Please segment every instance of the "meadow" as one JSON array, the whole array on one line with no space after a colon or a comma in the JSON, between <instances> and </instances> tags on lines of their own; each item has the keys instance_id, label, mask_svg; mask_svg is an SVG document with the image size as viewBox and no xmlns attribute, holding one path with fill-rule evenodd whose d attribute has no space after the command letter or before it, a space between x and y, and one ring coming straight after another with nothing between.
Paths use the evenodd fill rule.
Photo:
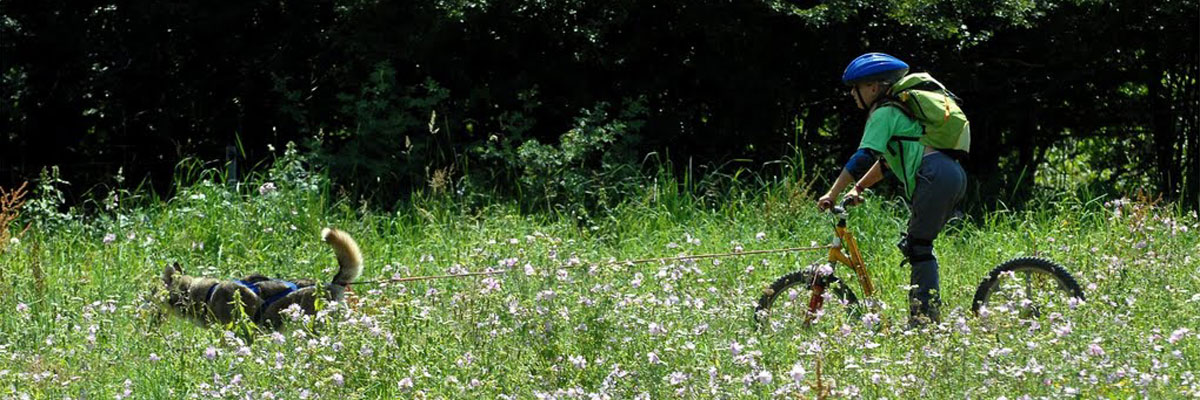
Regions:
<instances>
[{"instance_id":1,"label":"meadow","mask_svg":"<svg viewBox=\"0 0 1200 400\"><path fill-rule=\"evenodd\" d=\"M451 398L655 399L660 398L1200 398L1200 223L1196 214L1147 200L1070 195L1044 196L1016 210L1003 207L954 222L937 242L945 307L941 325L905 330L908 271L894 245L908 216L901 201L873 195L849 216L885 305L875 321L829 321L783 334L755 327L751 313L762 288L779 276L824 258L822 252L788 253L639 264L612 263L619 260L794 247L828 242L833 218L816 210L801 184L785 180L714 197L691 195L672 180L648 180L641 193L587 220L567 213L527 213L506 202L467 206L453 194L419 194L395 212L374 210L331 192L328 181L296 164L281 164L237 186L224 185L213 170L182 180L174 197L159 200L143 192L114 189L99 196L92 213L59 212L43 197L25 206L33 227L5 243L0 259L0 398L242 398L265 399ZM162 267L177 260L188 273L231 278L258 271L276 277L329 279L336 261L317 235L322 227L344 229L357 239L366 257L364 280L507 269L503 274L394 284L358 284L345 304L328 304L317 316L296 318L280 332L256 331L246 323L204 327L163 311ZM1005 260L1030 254L1054 259L1069 269L1085 288L1088 300L1066 313L1019 326L997 326L971 314L968 303L984 273Z\"/></svg>"}]
</instances>

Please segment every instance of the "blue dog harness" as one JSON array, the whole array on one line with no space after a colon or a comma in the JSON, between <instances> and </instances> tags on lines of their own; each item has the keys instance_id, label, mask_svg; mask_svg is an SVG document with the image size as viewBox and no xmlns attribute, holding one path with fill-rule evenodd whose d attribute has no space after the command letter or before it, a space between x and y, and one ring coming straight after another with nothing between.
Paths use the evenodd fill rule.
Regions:
<instances>
[{"instance_id":1,"label":"blue dog harness","mask_svg":"<svg viewBox=\"0 0 1200 400\"><path fill-rule=\"evenodd\" d=\"M289 294L299 289L295 283L288 281L273 279L269 282L280 282L286 285L286 289L264 300L262 304L255 313L251 319L256 323L261 322L260 318L268 307L275 302L285 297ZM258 282L252 282L241 280L236 280L235 283L252 291L257 296L261 297L260 290L258 286ZM206 297L208 302L211 302L214 293L216 288L220 283L215 283L208 289Z\"/></svg>"}]
</instances>

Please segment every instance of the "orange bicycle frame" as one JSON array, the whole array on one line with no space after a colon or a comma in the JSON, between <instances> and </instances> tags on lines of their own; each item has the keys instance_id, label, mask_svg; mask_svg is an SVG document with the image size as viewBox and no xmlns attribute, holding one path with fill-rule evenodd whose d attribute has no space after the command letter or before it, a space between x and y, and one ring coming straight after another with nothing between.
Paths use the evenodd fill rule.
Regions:
<instances>
[{"instance_id":1,"label":"orange bicycle frame","mask_svg":"<svg viewBox=\"0 0 1200 400\"><path fill-rule=\"evenodd\" d=\"M829 262L838 262L848 265L856 274L862 287L864 296L869 298L874 296L875 289L852 232L846 228L843 221L835 229L837 239L829 251ZM844 247L846 250L845 254L839 250Z\"/></svg>"},{"instance_id":2,"label":"orange bicycle frame","mask_svg":"<svg viewBox=\"0 0 1200 400\"><path fill-rule=\"evenodd\" d=\"M835 227L835 239L828 252L828 260L831 267L836 263L844 264L850 267L855 273L862 288L864 297L869 298L874 296L875 290L853 234L847 227L843 217ZM806 316L805 325L809 325L823 305L824 300L825 284L814 270L812 276L813 280L810 285L812 292L809 302Z\"/></svg>"}]
</instances>

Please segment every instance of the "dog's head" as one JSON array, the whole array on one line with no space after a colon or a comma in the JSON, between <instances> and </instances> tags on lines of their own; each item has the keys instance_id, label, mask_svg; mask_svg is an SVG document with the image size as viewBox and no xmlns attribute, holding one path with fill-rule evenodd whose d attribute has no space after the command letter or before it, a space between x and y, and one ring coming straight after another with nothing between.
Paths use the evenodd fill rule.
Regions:
<instances>
[{"instance_id":1,"label":"dog's head","mask_svg":"<svg viewBox=\"0 0 1200 400\"><path fill-rule=\"evenodd\" d=\"M167 293L167 301L170 306L183 306L188 300L189 290L193 277L185 275L179 263L176 262L165 267L163 271L162 277Z\"/></svg>"}]
</instances>

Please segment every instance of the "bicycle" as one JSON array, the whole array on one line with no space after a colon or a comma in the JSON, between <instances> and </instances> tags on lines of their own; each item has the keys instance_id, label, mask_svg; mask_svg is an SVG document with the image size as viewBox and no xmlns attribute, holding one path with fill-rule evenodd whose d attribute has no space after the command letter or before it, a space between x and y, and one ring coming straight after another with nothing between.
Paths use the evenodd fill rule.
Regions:
<instances>
[{"instance_id":1,"label":"bicycle","mask_svg":"<svg viewBox=\"0 0 1200 400\"><path fill-rule=\"evenodd\" d=\"M877 292L854 236L847 223L850 199L846 199L840 206L831 207L829 211L837 217L832 243L815 249L829 249L825 264L817 263L780 277L764 289L756 307L754 317L759 326L772 326L787 321L802 320L802 326L806 328L818 321L831 319L856 320L861 316L868 322L863 313L864 308L872 310L879 305L874 298ZM999 324L1020 322L1051 314L1064 305L1071 308L1084 299L1084 293L1075 279L1060 265L1047 259L1035 257L1021 257L1009 260L992 269L977 287L971 309L973 314L993 321ZM853 270L864 297L862 301L856 296L854 290L834 273L839 263ZM836 300L840 308L825 307L830 300Z\"/></svg>"}]
</instances>

